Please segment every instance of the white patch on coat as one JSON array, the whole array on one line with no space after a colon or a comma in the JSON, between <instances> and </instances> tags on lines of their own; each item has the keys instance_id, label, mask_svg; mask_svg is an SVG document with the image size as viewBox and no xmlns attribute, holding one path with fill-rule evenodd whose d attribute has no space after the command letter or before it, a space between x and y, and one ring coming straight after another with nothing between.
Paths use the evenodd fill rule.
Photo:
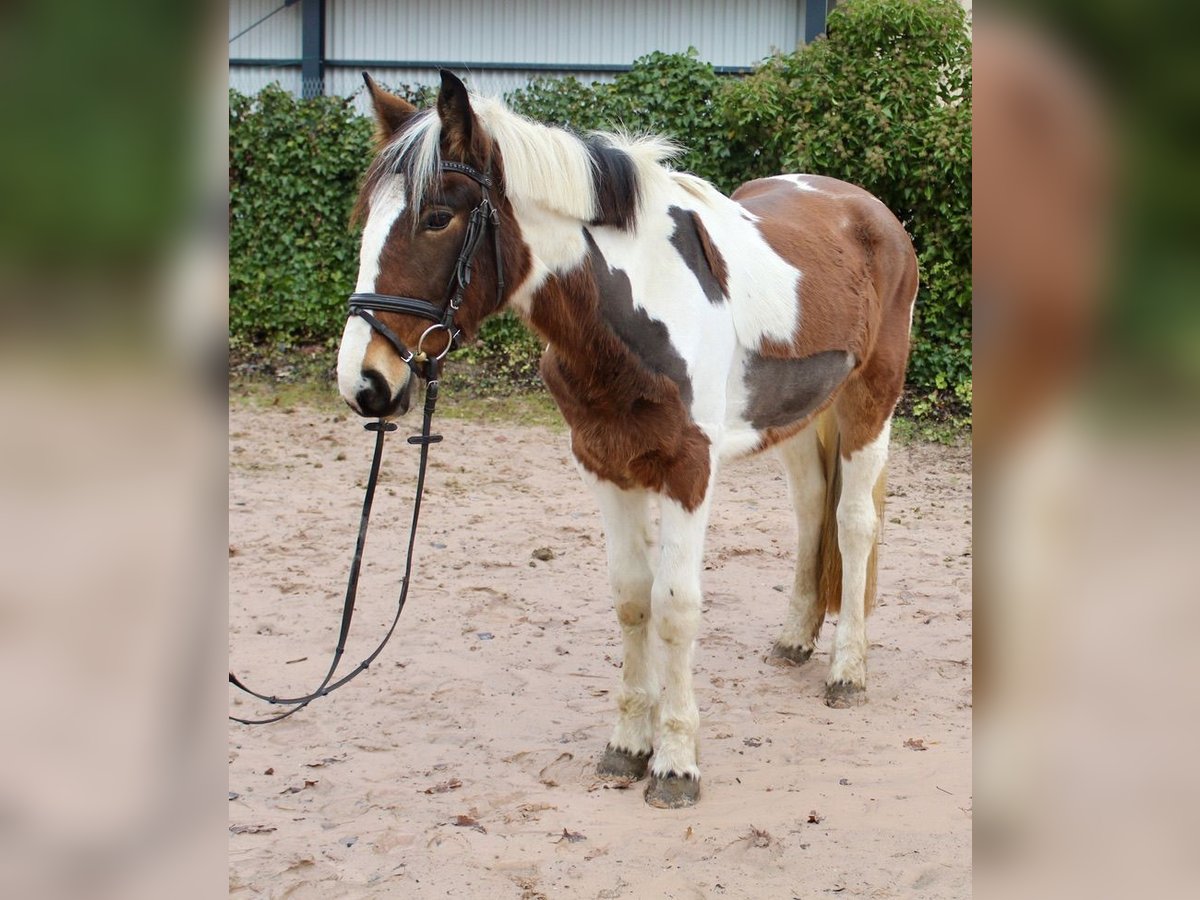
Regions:
<instances>
[{"instance_id":1,"label":"white patch on coat","mask_svg":"<svg viewBox=\"0 0 1200 900\"><path fill-rule=\"evenodd\" d=\"M787 174L774 176L773 179L786 181L792 184L798 189L802 191L816 193L827 193L811 183L810 176L800 174Z\"/></svg>"}]
</instances>

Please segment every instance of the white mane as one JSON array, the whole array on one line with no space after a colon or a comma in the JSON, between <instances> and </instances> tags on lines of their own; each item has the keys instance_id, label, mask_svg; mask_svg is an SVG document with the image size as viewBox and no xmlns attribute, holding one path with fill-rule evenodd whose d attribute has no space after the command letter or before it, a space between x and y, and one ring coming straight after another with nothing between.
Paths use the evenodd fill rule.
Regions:
<instances>
[{"instance_id":1,"label":"white mane","mask_svg":"<svg viewBox=\"0 0 1200 900\"><path fill-rule=\"evenodd\" d=\"M595 186L596 160L583 139L563 129L538 124L508 109L500 100L471 95L471 105L479 125L491 137L502 154L506 195L513 201L534 204L577 220L592 221L600 215L600 205ZM441 120L433 109L416 116L398 136L380 152L379 164L408 175L409 203L417 209L440 168ZM668 182L672 175L663 164L681 153L679 146L662 137L590 132L590 144L621 151L629 157L643 196L647 187Z\"/></svg>"}]
</instances>

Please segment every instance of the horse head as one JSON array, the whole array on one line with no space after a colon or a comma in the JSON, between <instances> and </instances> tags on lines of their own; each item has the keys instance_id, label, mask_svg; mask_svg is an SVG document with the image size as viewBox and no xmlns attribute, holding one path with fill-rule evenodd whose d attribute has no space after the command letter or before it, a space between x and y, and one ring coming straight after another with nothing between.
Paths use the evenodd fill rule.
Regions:
<instances>
[{"instance_id":1,"label":"horse head","mask_svg":"<svg viewBox=\"0 0 1200 900\"><path fill-rule=\"evenodd\" d=\"M423 111L382 89L364 72L377 123L378 151L365 177L355 210L355 219L363 224L358 277L338 355L338 386L345 401L361 415L391 417L408 411L415 376L423 377L425 359L443 357L453 346L473 339L482 320L506 303L505 272L519 274L521 243L503 188L502 160L494 142L480 126L463 82L444 69L436 107Z\"/></svg>"}]
</instances>

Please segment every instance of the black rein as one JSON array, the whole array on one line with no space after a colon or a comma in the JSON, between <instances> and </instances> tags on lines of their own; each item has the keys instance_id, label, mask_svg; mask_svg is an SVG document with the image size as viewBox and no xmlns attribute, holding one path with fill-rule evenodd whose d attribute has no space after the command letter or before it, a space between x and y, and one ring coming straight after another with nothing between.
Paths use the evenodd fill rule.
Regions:
<instances>
[{"instance_id":1,"label":"black rein","mask_svg":"<svg viewBox=\"0 0 1200 900\"><path fill-rule=\"evenodd\" d=\"M369 519L381 465L385 434L397 430L397 424L381 419L363 426L377 435L363 503L357 540L348 580L337 644L328 670L317 689L298 697L279 697L258 692L246 686L233 672L229 672L229 683L263 702L291 708L276 715L257 719L229 716L230 720L246 725L267 724L282 720L354 679L378 657L394 632L407 599L412 573L412 562L430 445L441 441L443 436L431 433L431 424L438 396L440 362L460 337L453 321L471 277L472 262L489 223L493 233L499 299L503 298L504 284L499 235L500 217L489 196L492 178L463 163L443 161L440 169L466 175L481 184L484 199L471 213L464 242L455 265L455 275L443 309L426 300L373 293L354 293L349 300L349 313L363 318L376 332L389 341L414 374L427 382L421 433L408 438L408 443L419 446L419 467L403 578L393 621L377 647L351 671L334 680L344 654L354 610ZM435 323L422 334L415 352L406 347L394 332L372 315L372 310L419 316ZM435 357L423 351L424 338L438 330L446 330L449 339L445 349Z\"/></svg>"}]
</instances>

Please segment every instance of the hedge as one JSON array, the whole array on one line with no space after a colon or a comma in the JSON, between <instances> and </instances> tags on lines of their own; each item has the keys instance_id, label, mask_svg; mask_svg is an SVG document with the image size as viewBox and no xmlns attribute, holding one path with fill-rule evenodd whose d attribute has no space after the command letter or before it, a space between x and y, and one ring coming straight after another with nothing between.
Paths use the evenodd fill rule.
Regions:
<instances>
[{"instance_id":1,"label":"hedge","mask_svg":"<svg viewBox=\"0 0 1200 900\"><path fill-rule=\"evenodd\" d=\"M678 165L729 191L745 180L785 171L815 172L856 182L880 197L909 229L921 263L922 285L915 317L908 390L918 412L968 409L970 404L971 93L970 44L963 11L955 0L847 0L829 14L826 37L794 52L771 57L744 79L721 77L695 54L650 53L610 83L583 84L574 78L539 79L506 97L511 106L529 117L579 130L617 128L668 135L687 148ZM301 101L274 85L251 97L230 91L230 332L233 345L336 344L344 319L344 297L352 290L357 268L357 236L346 226L357 183L370 158L372 123L354 113L350 100L327 97ZM479 343L461 353L495 363L517 380L535 380L537 343L507 315L486 324ZM395 89L419 104L430 102L429 92L402 85Z\"/></svg>"}]
</instances>

